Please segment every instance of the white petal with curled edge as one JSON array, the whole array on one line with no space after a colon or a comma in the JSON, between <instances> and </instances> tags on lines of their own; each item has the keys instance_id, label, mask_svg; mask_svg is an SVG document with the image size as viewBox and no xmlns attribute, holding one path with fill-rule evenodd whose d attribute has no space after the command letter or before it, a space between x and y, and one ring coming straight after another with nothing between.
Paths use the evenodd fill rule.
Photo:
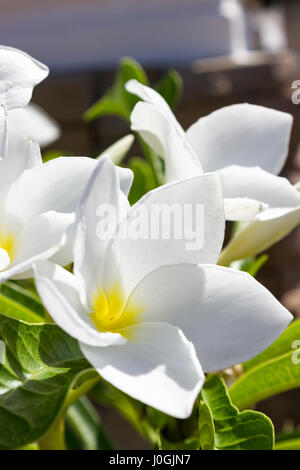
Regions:
<instances>
[{"instance_id":1,"label":"white petal with curled edge","mask_svg":"<svg viewBox=\"0 0 300 470\"><path fill-rule=\"evenodd\" d=\"M0 46L0 101L9 109L26 106L31 98L34 86L39 83L47 77L49 70L46 66L33 58L24 52L14 48L4 46Z\"/></svg>"},{"instance_id":2,"label":"white petal with curled edge","mask_svg":"<svg viewBox=\"0 0 300 470\"><path fill-rule=\"evenodd\" d=\"M124 346L119 347L95 348L80 343L81 351L103 378L127 394L165 413L178 418L187 418L191 413L195 401L204 381L204 376L193 346L184 336L180 330L170 325L162 323L146 323L129 329L132 336Z\"/></svg>"},{"instance_id":3,"label":"white petal with curled edge","mask_svg":"<svg viewBox=\"0 0 300 470\"><path fill-rule=\"evenodd\" d=\"M36 260L48 258L58 251L65 241L66 231L74 219L74 214L66 214L58 213L51 211L36 216L22 228L19 225L19 229L14 231L14 237L13 252L11 255L11 262L5 271L0 272L0 281L3 282L12 277L17 279L19 275L23 278L23 273L29 269Z\"/></svg>"},{"instance_id":4,"label":"white petal with curled edge","mask_svg":"<svg viewBox=\"0 0 300 470\"><path fill-rule=\"evenodd\" d=\"M199 120L188 129L187 138L199 157L205 171L214 171L230 165L251 166L259 166L269 172L277 174L281 171L287 157L293 117L289 114L260 106L248 104L237 104L222 108Z\"/></svg>"},{"instance_id":5,"label":"white petal with curled edge","mask_svg":"<svg viewBox=\"0 0 300 470\"><path fill-rule=\"evenodd\" d=\"M122 344L126 343L126 339L119 334L98 332L93 325L86 311L84 310L79 297L79 287L76 277L71 273L49 261L38 261L34 266L34 273L37 290L47 310L57 325L74 338L88 345L103 347L114 344Z\"/></svg>"},{"instance_id":6,"label":"white petal with curled edge","mask_svg":"<svg viewBox=\"0 0 300 470\"><path fill-rule=\"evenodd\" d=\"M170 182L198 175L202 173L202 167L193 149L187 140L185 134L178 123L167 114L164 113L152 104L139 102L135 107L131 115L131 129L138 132L148 145L159 155L164 158L165 162L166 181Z\"/></svg>"},{"instance_id":7,"label":"white petal with curled edge","mask_svg":"<svg viewBox=\"0 0 300 470\"><path fill-rule=\"evenodd\" d=\"M180 265L163 267L150 274L140 283L131 296L129 302L144 306L144 310L139 319L141 321L163 321L179 327L190 341L194 344L196 352L204 371L211 372L223 369L248 360L263 351L281 334L291 321L293 317L275 298L272 294L252 277L244 272L212 265Z\"/></svg>"},{"instance_id":8,"label":"white petal with curled edge","mask_svg":"<svg viewBox=\"0 0 300 470\"><path fill-rule=\"evenodd\" d=\"M300 205L300 194L296 189L286 178L273 175L265 171L258 167L251 167L247 168L238 166L230 166L218 172L222 183L222 190L224 198L244 197L260 201L272 207L295 207Z\"/></svg>"},{"instance_id":9,"label":"white petal with curled edge","mask_svg":"<svg viewBox=\"0 0 300 470\"><path fill-rule=\"evenodd\" d=\"M293 229L299 225L300 221L300 206L294 208L268 209L259 216L264 216L266 220L255 220L244 225L236 234L221 253L218 263L224 265L229 265L231 261L242 259L253 256L266 250L289 234Z\"/></svg>"},{"instance_id":10,"label":"white petal with curled edge","mask_svg":"<svg viewBox=\"0 0 300 470\"><path fill-rule=\"evenodd\" d=\"M160 94L153 89L149 87L142 84L136 80L133 79L128 81L125 85L126 90L131 93L134 94L147 103L154 105L158 109L171 119L173 120L175 124L181 128L168 104Z\"/></svg>"},{"instance_id":11,"label":"white petal with curled edge","mask_svg":"<svg viewBox=\"0 0 300 470\"><path fill-rule=\"evenodd\" d=\"M206 174L162 186L148 193L130 209L128 216L120 226L120 236L111 242L107 263L111 270L116 262L118 274L122 278L124 289L128 294L144 276L158 267L164 265L183 263L216 263L223 243L225 221L224 216L224 208L219 179L216 174Z\"/></svg>"}]
</instances>

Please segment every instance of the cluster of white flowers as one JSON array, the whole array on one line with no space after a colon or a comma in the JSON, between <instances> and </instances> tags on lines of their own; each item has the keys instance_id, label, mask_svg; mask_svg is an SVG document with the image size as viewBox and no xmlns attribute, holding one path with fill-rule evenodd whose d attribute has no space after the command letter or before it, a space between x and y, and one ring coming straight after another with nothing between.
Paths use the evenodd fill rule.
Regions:
<instances>
[{"instance_id":1,"label":"cluster of white flowers","mask_svg":"<svg viewBox=\"0 0 300 470\"><path fill-rule=\"evenodd\" d=\"M220 370L248 360L262 351L278 337L293 317L264 287L246 273L217 265L223 245L225 219L242 221L244 225L221 255L222 264L260 252L290 231L300 220L300 194L287 180L274 175L280 171L286 158L292 119L287 114L257 106L237 105L222 109L198 121L185 133L162 97L151 89L131 80L126 88L141 98L131 115L132 127L165 160L166 184L148 193L131 208L127 198L132 182L132 171L114 165L107 155L98 161L87 157L61 157L42 164L39 147L33 137L39 138L39 130L28 123L28 105L33 87L47 76L48 68L16 49L1 47L0 52L1 155L0 166L0 282L31 277L34 272L37 289L46 308L59 327L78 340L83 354L104 379L135 398L168 414L181 418L188 417L204 381L204 373ZM114 206L118 221L117 233L122 232L122 225L127 223L138 205L173 204L200 204L204 206L204 244L198 251L187 251L184 241L172 236L168 239L125 239L113 233L104 239L97 236L97 210L102 203ZM61 267L74 261L74 274Z\"/></svg>"}]
</instances>

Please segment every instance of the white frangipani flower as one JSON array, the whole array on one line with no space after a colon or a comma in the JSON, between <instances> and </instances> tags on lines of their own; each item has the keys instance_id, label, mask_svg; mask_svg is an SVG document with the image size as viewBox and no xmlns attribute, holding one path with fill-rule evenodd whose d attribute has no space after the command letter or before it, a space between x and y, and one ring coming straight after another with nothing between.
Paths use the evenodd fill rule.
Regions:
<instances>
[{"instance_id":1,"label":"white frangipani flower","mask_svg":"<svg viewBox=\"0 0 300 470\"><path fill-rule=\"evenodd\" d=\"M89 182L76 215L74 253L74 275L49 261L39 261L34 265L36 285L45 307L58 325L79 342L82 352L103 378L133 397L168 414L181 418L189 416L204 379L203 371L216 371L246 360L260 352L277 338L292 319L291 315L266 289L246 273L215 266L222 244L224 229L223 203L218 175L212 174L202 175L160 187L146 194L132 209L119 188L119 179L114 165L106 158L102 157ZM141 207L149 208L157 204L169 204L175 202L180 205L204 204L204 245L197 251L187 251L184 241L171 232L169 239L145 239L141 237L125 238L120 235ZM99 209L109 204L117 209L118 230L105 239L97 237Z\"/></svg>"},{"instance_id":2,"label":"white frangipani flower","mask_svg":"<svg viewBox=\"0 0 300 470\"><path fill-rule=\"evenodd\" d=\"M63 265L71 262L72 256L70 252L71 226L74 220L74 213L89 178L98 163L87 157L58 158L42 165L39 145L32 140L32 127L30 123L30 116L25 108L31 98L33 87L44 79L48 74L48 68L23 52L12 48L0 46L0 193L0 284L10 278L24 278L32 276L31 267L33 261L54 256L55 261ZM119 169L123 191L127 194L132 180L132 171Z\"/></svg>"},{"instance_id":3,"label":"white frangipani flower","mask_svg":"<svg viewBox=\"0 0 300 470\"><path fill-rule=\"evenodd\" d=\"M165 101L158 93L134 80L130 80L126 85L128 91L140 97L145 102L138 102L131 115L132 129L140 133L144 140L160 155L165 159L167 181L172 181L209 171L215 171L220 175L225 208L225 215L227 220L249 221L254 220L253 224L249 223L247 231L243 231L243 240L237 236L233 245L238 257L251 256L267 248L290 232L300 221L300 198L296 190L287 179L274 176L281 171L287 157L292 121L292 115L260 106L245 104L229 106L216 111L205 117L201 118L194 124L185 133ZM227 253L229 259L233 253L231 249Z\"/></svg>"},{"instance_id":4,"label":"white frangipani flower","mask_svg":"<svg viewBox=\"0 0 300 470\"><path fill-rule=\"evenodd\" d=\"M7 125L7 115L12 109L25 107L29 102L31 98L34 86L46 78L49 72L48 67L34 59L27 54L17 49L5 46L0 46L0 134L1 138L0 149L0 157L5 156L6 147L7 143L5 138Z\"/></svg>"},{"instance_id":5,"label":"white frangipani flower","mask_svg":"<svg viewBox=\"0 0 300 470\"><path fill-rule=\"evenodd\" d=\"M60 127L57 123L46 111L36 104L30 103L26 108L29 115L30 127L30 132L32 140L38 143L41 148L46 147L56 141L60 137L61 133Z\"/></svg>"},{"instance_id":6,"label":"white frangipani flower","mask_svg":"<svg viewBox=\"0 0 300 470\"><path fill-rule=\"evenodd\" d=\"M74 213L89 178L98 163L94 160L86 157L63 157L55 159L43 164L41 158L39 146L30 139L30 135L28 115L25 109L13 109L8 113L7 122L7 147L5 157L0 159L0 282L4 282L10 278L24 278L33 276L30 269L33 261L42 258L47 258L56 253L55 260L60 264L65 265L72 261L72 257L67 237L71 236L70 227L74 220ZM132 180L132 174L130 170L119 168L123 191L127 194Z\"/></svg>"}]
</instances>

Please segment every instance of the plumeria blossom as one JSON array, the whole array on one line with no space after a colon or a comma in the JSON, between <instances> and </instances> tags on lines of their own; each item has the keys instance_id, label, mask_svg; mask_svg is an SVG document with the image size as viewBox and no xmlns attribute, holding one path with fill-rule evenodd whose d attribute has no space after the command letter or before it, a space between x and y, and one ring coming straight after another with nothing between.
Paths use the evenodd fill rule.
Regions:
<instances>
[{"instance_id":1,"label":"plumeria blossom","mask_svg":"<svg viewBox=\"0 0 300 470\"><path fill-rule=\"evenodd\" d=\"M300 212L299 195L295 187L291 185L287 179L276 176L282 169L287 155L292 122L292 115L259 106L247 104L240 104L226 107L216 111L205 117L200 119L185 132L177 121L168 105L158 93L134 80L126 83L127 90L141 98L144 102L138 102L131 115L131 125L156 152L164 158L166 169L166 181L172 181L209 171L215 171L220 175L225 206L226 220L253 221L243 233L243 239L235 238L234 250L241 249L239 256L243 257L253 255L267 248L290 232L300 221ZM243 244L247 238L247 248Z\"/></svg>"},{"instance_id":2,"label":"plumeria blossom","mask_svg":"<svg viewBox=\"0 0 300 470\"><path fill-rule=\"evenodd\" d=\"M34 266L36 285L45 307L58 325L78 341L84 355L103 378L126 393L143 402L175 417L184 418L190 415L195 400L204 381L204 373L223 369L246 360L262 351L279 336L291 320L291 315L266 289L246 273L215 265L221 249L225 224L220 181L217 175L209 173L162 186L148 193L131 208L120 189L117 169L108 158L101 158L88 184L76 214L74 252L74 274L47 260L38 261ZM205 209L203 222L204 240L202 248L196 251L186 250L184 241L175 237L172 231L169 238L144 239L136 232L134 237L122 237L123 229L134 220L141 207L149 208L159 204L169 204L174 201L179 204L203 204ZM117 228L102 238L97 215L102 206L113 206L116 210Z\"/></svg>"},{"instance_id":3,"label":"plumeria blossom","mask_svg":"<svg viewBox=\"0 0 300 470\"><path fill-rule=\"evenodd\" d=\"M32 96L33 88L47 77L49 73L49 68L22 51L5 46L0 46L0 98L1 114L0 116L2 129L6 127L6 115L13 109L26 107L30 117L31 134L32 140L36 142L42 147L48 145L57 139L60 134L60 129L56 122L43 110L40 107L29 102ZM3 158L6 142L3 138L1 144L3 149L1 155ZM10 120L12 125L13 116Z\"/></svg>"},{"instance_id":4,"label":"plumeria blossom","mask_svg":"<svg viewBox=\"0 0 300 470\"><path fill-rule=\"evenodd\" d=\"M11 110L24 107L28 104L32 96L34 86L39 83L47 77L49 70L45 65L37 61L27 54L19 50L5 46L0 46L0 138L0 157L4 157L6 152L7 142L7 117Z\"/></svg>"},{"instance_id":5,"label":"plumeria blossom","mask_svg":"<svg viewBox=\"0 0 300 470\"><path fill-rule=\"evenodd\" d=\"M0 103L2 114L0 133L1 150L0 169L0 283L10 278L18 279L32 276L31 266L33 261L55 255L55 261L64 265L72 261L70 247L75 210L88 180L98 162L86 157L78 157L58 158L43 165L38 144L32 140L32 127L26 106L31 98L33 87L47 76L48 68L21 51L3 46L0 49ZM132 178L131 170L119 169L122 188L127 195Z\"/></svg>"}]
</instances>

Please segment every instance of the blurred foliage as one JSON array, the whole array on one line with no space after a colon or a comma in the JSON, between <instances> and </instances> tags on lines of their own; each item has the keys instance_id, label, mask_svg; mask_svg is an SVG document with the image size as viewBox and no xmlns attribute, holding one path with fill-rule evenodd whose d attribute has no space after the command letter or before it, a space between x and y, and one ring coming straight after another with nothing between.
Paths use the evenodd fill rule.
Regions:
<instances>
[{"instance_id":1,"label":"blurred foliage","mask_svg":"<svg viewBox=\"0 0 300 470\"><path fill-rule=\"evenodd\" d=\"M125 90L125 83L131 79L135 79L144 85L149 85L149 80L144 70L140 64L132 58L124 57L120 62L112 87L94 104L85 112L84 119L89 122L104 116L113 116L121 118L130 126L130 115L139 98ZM148 191L164 183L164 165L161 158L137 135L137 140L144 158L138 157L134 157L130 159L128 165L134 171L134 181L129 198L131 203L134 203ZM153 87L164 98L171 108L174 108L178 103L182 94L182 80L177 71L170 69ZM118 143L105 150L100 156L110 152L113 160L116 164L120 164L128 151L130 146L126 147L126 143L122 139L118 142L124 145L121 153L116 156L115 153L117 144L117 151L120 147Z\"/></svg>"}]
</instances>

